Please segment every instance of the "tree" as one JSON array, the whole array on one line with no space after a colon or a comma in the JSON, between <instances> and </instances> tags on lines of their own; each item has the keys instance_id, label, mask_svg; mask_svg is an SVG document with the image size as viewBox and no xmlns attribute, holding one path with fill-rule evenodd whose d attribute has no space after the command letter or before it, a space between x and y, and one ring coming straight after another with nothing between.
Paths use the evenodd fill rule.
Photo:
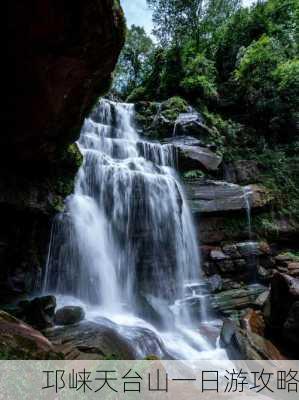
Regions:
<instances>
[{"instance_id":1,"label":"tree","mask_svg":"<svg viewBox=\"0 0 299 400\"><path fill-rule=\"evenodd\" d=\"M147 60L151 54L154 48L154 45L151 39L146 33L143 27L133 25L128 31L125 45L120 56L116 70L115 77L114 90L124 96L125 96L140 84L149 66Z\"/></svg>"}]
</instances>

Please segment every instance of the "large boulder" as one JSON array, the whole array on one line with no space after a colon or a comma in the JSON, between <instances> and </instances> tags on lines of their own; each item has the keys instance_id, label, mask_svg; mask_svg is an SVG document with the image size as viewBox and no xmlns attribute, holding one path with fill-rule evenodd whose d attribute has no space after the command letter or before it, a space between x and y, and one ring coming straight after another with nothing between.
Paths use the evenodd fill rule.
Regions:
<instances>
[{"instance_id":1,"label":"large boulder","mask_svg":"<svg viewBox=\"0 0 299 400\"><path fill-rule=\"evenodd\" d=\"M49 329L45 333L58 350L63 354L66 359L75 359L84 360L89 359L98 360L107 359L130 360L144 358L149 355L154 354L160 358L167 357L167 353L159 339L154 332L145 328L129 327L123 327L103 318L99 318L94 322L84 321L79 324L53 328Z\"/></svg>"},{"instance_id":2,"label":"large boulder","mask_svg":"<svg viewBox=\"0 0 299 400\"><path fill-rule=\"evenodd\" d=\"M211 145L207 145L202 141L196 138L186 135L181 136L175 136L168 138L163 139L161 143L171 144L176 152L177 164L177 169L182 172L193 170L200 170L212 172L217 170L220 165L222 161L222 157L215 152L217 146Z\"/></svg>"},{"instance_id":3,"label":"large boulder","mask_svg":"<svg viewBox=\"0 0 299 400\"><path fill-rule=\"evenodd\" d=\"M206 214L222 214L239 211L246 211L249 204L252 209L262 208L269 204L271 197L268 191L264 187L257 185L245 186L245 187L220 181L204 180L199 180L195 181L186 181L187 198L189 199L192 211L195 213Z\"/></svg>"},{"instance_id":4,"label":"large boulder","mask_svg":"<svg viewBox=\"0 0 299 400\"><path fill-rule=\"evenodd\" d=\"M62 308L57 310L54 317L54 321L56 325L72 325L78 323L84 319L85 317L85 313L82 307L78 306L66 306Z\"/></svg>"},{"instance_id":5,"label":"large boulder","mask_svg":"<svg viewBox=\"0 0 299 400\"><path fill-rule=\"evenodd\" d=\"M61 358L61 354L59 354L49 340L38 331L33 328L22 321L15 318L3 311L0 311L0 354L2 359L56 359Z\"/></svg>"},{"instance_id":6,"label":"large boulder","mask_svg":"<svg viewBox=\"0 0 299 400\"><path fill-rule=\"evenodd\" d=\"M134 354L128 342L112 328L108 326L97 324L93 322L84 321L80 324L60 327L50 329L45 332L46 335L56 347L63 354L66 359L107 359L111 358L124 359L134 359Z\"/></svg>"},{"instance_id":7,"label":"large boulder","mask_svg":"<svg viewBox=\"0 0 299 400\"><path fill-rule=\"evenodd\" d=\"M206 147L196 146L174 146L178 151L178 171L185 171L194 170L198 169L211 172L215 170L216 172L222 161L222 156L217 155L217 154Z\"/></svg>"},{"instance_id":8,"label":"large boulder","mask_svg":"<svg viewBox=\"0 0 299 400\"><path fill-rule=\"evenodd\" d=\"M261 313L257 312L253 310L249 310L242 320L240 326L231 320L227 319L224 321L220 337L220 343L226 349L230 359L241 360L241 359L250 360L281 360L285 359L278 348L268 339L264 335L265 325Z\"/></svg>"},{"instance_id":9,"label":"large boulder","mask_svg":"<svg viewBox=\"0 0 299 400\"><path fill-rule=\"evenodd\" d=\"M174 133L176 135L193 135L200 138L204 138L208 136L211 132L204 122L202 115L192 109L191 112L179 114L175 122Z\"/></svg>"}]
</instances>

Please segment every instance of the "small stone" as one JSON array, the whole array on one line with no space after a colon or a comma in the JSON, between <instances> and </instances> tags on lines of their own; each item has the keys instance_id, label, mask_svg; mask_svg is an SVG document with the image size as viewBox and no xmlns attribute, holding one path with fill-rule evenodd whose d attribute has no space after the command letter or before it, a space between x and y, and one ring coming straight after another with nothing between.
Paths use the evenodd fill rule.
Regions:
<instances>
[{"instance_id":1,"label":"small stone","mask_svg":"<svg viewBox=\"0 0 299 400\"><path fill-rule=\"evenodd\" d=\"M85 318L85 313L82 307L76 306L66 306L56 311L55 318L54 320L57 325L72 325L77 323L81 321Z\"/></svg>"}]
</instances>

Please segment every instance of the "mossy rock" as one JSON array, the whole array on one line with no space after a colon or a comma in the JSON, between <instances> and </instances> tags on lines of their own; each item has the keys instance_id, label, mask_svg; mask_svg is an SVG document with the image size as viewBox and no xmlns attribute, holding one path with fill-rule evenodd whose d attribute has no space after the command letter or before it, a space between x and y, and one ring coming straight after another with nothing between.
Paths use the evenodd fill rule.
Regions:
<instances>
[{"instance_id":1,"label":"mossy rock","mask_svg":"<svg viewBox=\"0 0 299 400\"><path fill-rule=\"evenodd\" d=\"M176 120L179 114L187 112L189 107L187 102L182 98L177 96L170 98L161 104L161 112L164 117L172 121Z\"/></svg>"}]
</instances>

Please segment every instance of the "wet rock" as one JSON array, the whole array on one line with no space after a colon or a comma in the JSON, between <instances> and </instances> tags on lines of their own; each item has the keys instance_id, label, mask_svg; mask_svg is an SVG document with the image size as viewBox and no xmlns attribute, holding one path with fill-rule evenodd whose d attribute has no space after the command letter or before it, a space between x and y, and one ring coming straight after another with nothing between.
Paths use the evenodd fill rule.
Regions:
<instances>
[{"instance_id":1,"label":"wet rock","mask_svg":"<svg viewBox=\"0 0 299 400\"><path fill-rule=\"evenodd\" d=\"M167 138L161 140L161 143L164 144L171 144L175 146L189 146L193 147L193 146L197 147L198 146L202 147L206 147L202 141L198 139L191 136L183 135L181 136L174 136Z\"/></svg>"},{"instance_id":2,"label":"wet rock","mask_svg":"<svg viewBox=\"0 0 299 400\"><path fill-rule=\"evenodd\" d=\"M23 301L19 303L21 317L28 323L34 327L38 329L44 329L53 326L53 322L56 305L56 300L55 296L47 296L43 297L39 297L34 299L30 301Z\"/></svg>"},{"instance_id":3,"label":"wet rock","mask_svg":"<svg viewBox=\"0 0 299 400\"><path fill-rule=\"evenodd\" d=\"M57 359L61 358L61 354L57 351L47 338L38 331L33 328L22 321L15 318L3 311L0 311L0 350L3 358L10 359L24 359L28 360L33 359Z\"/></svg>"},{"instance_id":4,"label":"wet rock","mask_svg":"<svg viewBox=\"0 0 299 400\"><path fill-rule=\"evenodd\" d=\"M246 187L219 181L204 180L196 180L198 181L186 182L187 197L190 203L191 208L194 213L209 214L220 214L245 210L247 209L247 198L253 209L265 207L271 200L267 190L260 186L254 185Z\"/></svg>"},{"instance_id":5,"label":"wet rock","mask_svg":"<svg viewBox=\"0 0 299 400\"><path fill-rule=\"evenodd\" d=\"M253 307L255 302L259 295L267 290L264 286L255 284L256 285L249 285L242 288L229 290L211 295L210 299L210 303L213 309L227 316L233 315L236 312L234 311L243 310L247 308Z\"/></svg>"},{"instance_id":6,"label":"wet rock","mask_svg":"<svg viewBox=\"0 0 299 400\"><path fill-rule=\"evenodd\" d=\"M247 258L259 256L261 253L259 248L259 244L260 243L256 242L248 241L250 242L245 242L237 243L236 245L241 256Z\"/></svg>"},{"instance_id":7,"label":"wet rock","mask_svg":"<svg viewBox=\"0 0 299 400\"><path fill-rule=\"evenodd\" d=\"M257 268L257 275L259 279L260 282L267 283L270 281L273 275L273 271L265 268L259 265Z\"/></svg>"},{"instance_id":8,"label":"wet rock","mask_svg":"<svg viewBox=\"0 0 299 400\"><path fill-rule=\"evenodd\" d=\"M255 303L254 303L257 308L262 309L266 306L265 305L269 298L269 290L266 290L266 291L260 294L255 301Z\"/></svg>"},{"instance_id":9,"label":"wet rock","mask_svg":"<svg viewBox=\"0 0 299 400\"><path fill-rule=\"evenodd\" d=\"M72 325L50 329L44 332L46 335L56 347L59 351L63 353L66 359L108 359L112 358L121 359L134 359L135 355L134 350L129 344L117 331L112 323L109 326L98 323L84 321L81 323L76 325Z\"/></svg>"},{"instance_id":10,"label":"wet rock","mask_svg":"<svg viewBox=\"0 0 299 400\"><path fill-rule=\"evenodd\" d=\"M208 281L209 286L210 290L212 293L219 292L223 289L223 281L220 275L218 274L214 274L207 279Z\"/></svg>"},{"instance_id":11,"label":"wet rock","mask_svg":"<svg viewBox=\"0 0 299 400\"><path fill-rule=\"evenodd\" d=\"M55 314L54 321L56 325L72 325L77 323L81 321L85 318L85 313L82 307L78 306L67 306L57 310Z\"/></svg>"}]
</instances>

